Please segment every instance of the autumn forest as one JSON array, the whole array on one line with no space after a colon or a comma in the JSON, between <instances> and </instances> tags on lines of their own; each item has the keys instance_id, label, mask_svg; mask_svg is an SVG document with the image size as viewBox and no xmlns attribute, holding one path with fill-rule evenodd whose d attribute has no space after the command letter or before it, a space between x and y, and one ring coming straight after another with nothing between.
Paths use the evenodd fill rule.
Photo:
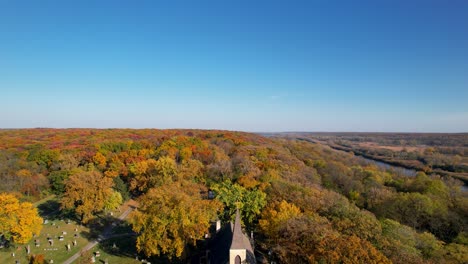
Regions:
<instances>
[{"instance_id":1,"label":"autumn forest","mask_svg":"<svg viewBox=\"0 0 468 264\"><path fill-rule=\"evenodd\" d=\"M460 171L464 173L466 157L465 152L449 153L449 149L438 148L452 158L446 162L432 161L430 170L422 160L416 174L410 177L396 170L379 167L352 153L335 149L337 142L345 147L350 138L303 140L301 136L277 134L265 135L240 132L208 130L106 129L30 129L8 130L0 130L0 250L0 254L10 257L12 250L32 243L48 227L45 223L46 216L41 211L41 200L48 199L57 203L53 213L76 223L90 232L112 212L131 202L136 206L122 224L133 239L126 247L134 251L137 257L149 259L153 263L188 263L205 250L204 239L216 219L226 223L233 220L239 208L244 231L254 237L255 254L259 263L387 263L468 263L468 194L463 188L463 181L449 174ZM37 255L27 258L32 263L44 263L45 259ZM421 150L421 156L429 160L432 149ZM468 143L465 136L455 144L466 147ZM439 140L451 141L451 136Z\"/></svg>"}]
</instances>

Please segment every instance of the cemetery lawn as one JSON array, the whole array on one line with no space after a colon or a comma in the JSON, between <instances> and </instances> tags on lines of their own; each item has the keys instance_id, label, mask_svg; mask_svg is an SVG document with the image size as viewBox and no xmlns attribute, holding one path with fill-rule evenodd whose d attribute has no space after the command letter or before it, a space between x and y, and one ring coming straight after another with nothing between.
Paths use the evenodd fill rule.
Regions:
<instances>
[{"instance_id":1,"label":"cemetery lawn","mask_svg":"<svg viewBox=\"0 0 468 264\"><path fill-rule=\"evenodd\" d=\"M131 235L126 236L118 237L108 239L100 243L88 252L81 256L75 263L89 263L89 259L93 256L94 252L100 252L100 257L95 257L96 263L103 263L107 260L109 264L138 264L142 262L137 260L136 261L135 257L137 253L135 247L136 237Z\"/></svg>"},{"instance_id":2,"label":"cemetery lawn","mask_svg":"<svg viewBox=\"0 0 468 264\"><path fill-rule=\"evenodd\" d=\"M0 248L0 263L14 264L17 259L21 264L28 264L27 246L30 245L30 255L43 254L47 263L52 259L55 264L62 263L76 253L81 252L82 248L90 242L102 230L91 230L87 227L81 225L75 221L71 220L67 221L67 217L61 215L57 198L53 197L41 201L36 205L42 218L47 219L47 223L43 225L40 235L32 239L28 244L22 245L12 245L8 248ZM111 238L100 243L84 255L91 256L96 251L101 251L101 257L96 259L96 263L103 263L106 258L112 263L141 263L135 260L135 237L131 235L123 235L131 230L125 222L116 226L112 233L113 235L122 234L122 236ZM81 257L74 263L79 263L83 261L83 257ZM48 241L48 237L53 239L52 246ZM73 242L76 238L77 245L73 247ZM39 246L35 247L35 240L38 241ZM67 250L67 244L70 244L70 251ZM59 240L59 236L63 236L63 240ZM116 247L112 247L115 242ZM11 253L15 254L14 258ZM117 212L114 214L121 214Z\"/></svg>"},{"instance_id":3,"label":"cemetery lawn","mask_svg":"<svg viewBox=\"0 0 468 264\"><path fill-rule=\"evenodd\" d=\"M12 246L9 249L0 249L0 263L10 263L14 264L17 259L21 264L25 263L29 263L26 249L27 245L30 245L31 255L36 254L43 254L47 261L53 259L55 263L61 263L77 252L79 252L83 246L89 242L86 237L89 233L89 229L79 225L72 221L68 224L62 220L49 220L47 224L44 224L41 233L38 237L32 239L28 244ZM53 245L50 245L47 239L47 234L53 239ZM77 234L77 246L73 246L74 236L75 233ZM68 233L62 236L65 238L61 241L57 238L62 235L62 231ZM67 251L66 246L69 242L71 246L71 250ZM38 240L40 246L36 248L34 240ZM14 258L11 253L16 253ZM75 228L77 228L79 232L75 232Z\"/></svg>"}]
</instances>

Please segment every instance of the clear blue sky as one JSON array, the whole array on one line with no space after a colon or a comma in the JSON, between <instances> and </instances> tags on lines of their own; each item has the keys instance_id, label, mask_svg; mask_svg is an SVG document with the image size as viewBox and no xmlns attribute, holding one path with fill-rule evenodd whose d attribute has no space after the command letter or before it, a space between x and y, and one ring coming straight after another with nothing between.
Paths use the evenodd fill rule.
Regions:
<instances>
[{"instance_id":1,"label":"clear blue sky","mask_svg":"<svg viewBox=\"0 0 468 264\"><path fill-rule=\"evenodd\" d=\"M49 127L211 128L250 131L365 131L468 132L468 1L388 1L270 1L103 1L46 1L0 0L0 128Z\"/></svg>"}]
</instances>

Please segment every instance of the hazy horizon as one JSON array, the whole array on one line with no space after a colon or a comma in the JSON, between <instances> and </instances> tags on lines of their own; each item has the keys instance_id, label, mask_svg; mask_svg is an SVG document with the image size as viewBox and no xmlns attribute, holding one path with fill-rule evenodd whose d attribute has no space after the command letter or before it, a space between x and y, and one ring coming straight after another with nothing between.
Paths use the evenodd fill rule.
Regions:
<instances>
[{"instance_id":1,"label":"hazy horizon","mask_svg":"<svg viewBox=\"0 0 468 264\"><path fill-rule=\"evenodd\" d=\"M59 130L76 129L85 129L108 130L120 130L118 129L127 130L176 130L204 130L208 131L211 130L218 131L239 132L243 132L257 134L285 134L292 133L290 134L299 133L314 133L319 134L323 133L338 134L342 133L345 134L349 133L350 134L356 133L357 134L361 133L366 134L407 134L468 134L468 132L425 132L403 131L384 131L386 132L378 131L286 131L257 131L239 130L235 130L215 128L177 128L179 127L171 128L143 127L139 128L125 127L25 127L19 128L9 127L11 128L5 127L7 128L0 128L0 130L16 130L39 129L55 129Z\"/></svg>"},{"instance_id":2,"label":"hazy horizon","mask_svg":"<svg viewBox=\"0 0 468 264\"><path fill-rule=\"evenodd\" d=\"M318 2L302 1L241 1L153 2L81 1L77 2L47 1L24 3L17 1L1 1L0 6L0 128L34 128L39 127L62 128L153 128L216 129L262 133L296 131L362 132L461 133L468 131L468 1L394 1L388 2L362 1L350 3L335 1Z\"/></svg>"}]
</instances>

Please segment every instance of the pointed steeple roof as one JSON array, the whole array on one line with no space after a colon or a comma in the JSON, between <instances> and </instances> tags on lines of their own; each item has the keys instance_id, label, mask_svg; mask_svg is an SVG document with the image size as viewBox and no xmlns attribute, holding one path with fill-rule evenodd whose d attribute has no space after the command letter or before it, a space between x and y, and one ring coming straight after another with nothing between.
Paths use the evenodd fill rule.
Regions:
<instances>
[{"instance_id":1,"label":"pointed steeple roof","mask_svg":"<svg viewBox=\"0 0 468 264\"><path fill-rule=\"evenodd\" d=\"M249 247L244 243L245 241L244 236L242 232L241 222L240 217L239 209L236 210L236 215L233 230L233 237L230 249L246 249Z\"/></svg>"}]
</instances>

